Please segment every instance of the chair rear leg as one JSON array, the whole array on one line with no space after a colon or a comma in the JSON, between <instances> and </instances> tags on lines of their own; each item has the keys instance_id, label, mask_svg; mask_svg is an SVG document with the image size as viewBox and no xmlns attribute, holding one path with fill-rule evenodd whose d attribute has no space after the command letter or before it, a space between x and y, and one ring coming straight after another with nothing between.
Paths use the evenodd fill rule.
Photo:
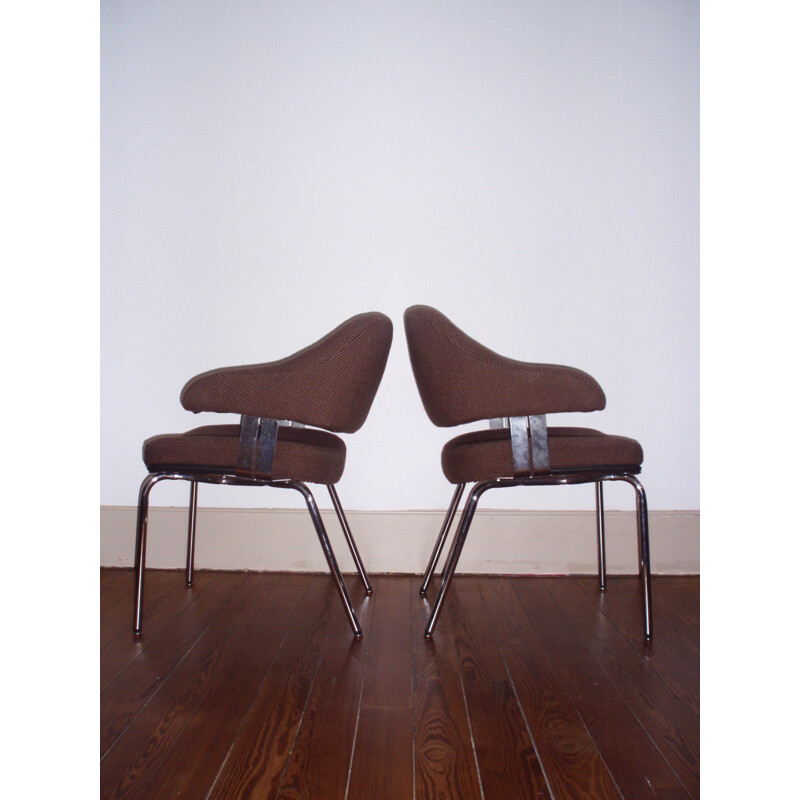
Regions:
<instances>
[{"instance_id":1,"label":"chair rear leg","mask_svg":"<svg viewBox=\"0 0 800 800\"><path fill-rule=\"evenodd\" d=\"M596 517L598 548L598 563L599 585L600 591L605 591L606 587L606 566L605 543L604 504L602 481L597 481L595 485L596 503Z\"/></svg>"},{"instance_id":2,"label":"chair rear leg","mask_svg":"<svg viewBox=\"0 0 800 800\"><path fill-rule=\"evenodd\" d=\"M363 562L361 558L351 531L335 488L332 484L327 486L335 510L360 577L365 588L366 594L371 595L372 589Z\"/></svg>"},{"instance_id":3,"label":"chair rear leg","mask_svg":"<svg viewBox=\"0 0 800 800\"><path fill-rule=\"evenodd\" d=\"M360 639L362 635L360 626L336 560L319 511L313 495L306 485L300 482L290 481L285 486L298 490L304 496L330 571L334 579L343 605L355 637Z\"/></svg>"},{"instance_id":4,"label":"chair rear leg","mask_svg":"<svg viewBox=\"0 0 800 800\"><path fill-rule=\"evenodd\" d=\"M453 495L448 509L425 572L422 584L419 591L421 595L425 595L429 584L442 551L464 489L465 485L462 483L457 485Z\"/></svg>"},{"instance_id":5,"label":"chair rear leg","mask_svg":"<svg viewBox=\"0 0 800 800\"><path fill-rule=\"evenodd\" d=\"M491 487L491 482L477 483L473 487L463 510L457 536L454 538L442 576L442 580L435 603L424 633L426 638L431 638L437 623L444 600L451 584L460 555L463 549L464 543L473 519L480 497L484 491Z\"/></svg>"},{"instance_id":6,"label":"chair rear leg","mask_svg":"<svg viewBox=\"0 0 800 800\"><path fill-rule=\"evenodd\" d=\"M187 544L186 577L186 583L187 587L191 587L193 582L196 522L197 505L198 481L190 481L190 488L189 515L188 525Z\"/></svg>"}]
</instances>

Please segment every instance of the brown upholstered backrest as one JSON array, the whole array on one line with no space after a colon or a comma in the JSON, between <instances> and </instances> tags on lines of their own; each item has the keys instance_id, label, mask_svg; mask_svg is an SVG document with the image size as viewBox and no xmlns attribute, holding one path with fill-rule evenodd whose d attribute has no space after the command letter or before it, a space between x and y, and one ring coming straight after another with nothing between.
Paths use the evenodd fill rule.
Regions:
<instances>
[{"instance_id":1,"label":"brown upholstered backrest","mask_svg":"<svg viewBox=\"0 0 800 800\"><path fill-rule=\"evenodd\" d=\"M287 419L337 432L351 433L363 426L383 375L392 339L392 322L384 313L372 312L352 317L315 343L289 357L269 363L218 369L201 374L188 381L181 393L181 403L187 410L242 414L277 419Z\"/></svg>"},{"instance_id":2,"label":"brown upholstered backrest","mask_svg":"<svg viewBox=\"0 0 800 800\"><path fill-rule=\"evenodd\" d=\"M426 411L434 425L447 427L485 419L575 411L593 411L605 408L605 396L599 384L587 373L570 367L522 362L504 357L490 350L464 333L440 312L431 307L418 305L405 310L404 320L410 358L415 378Z\"/></svg>"}]
</instances>

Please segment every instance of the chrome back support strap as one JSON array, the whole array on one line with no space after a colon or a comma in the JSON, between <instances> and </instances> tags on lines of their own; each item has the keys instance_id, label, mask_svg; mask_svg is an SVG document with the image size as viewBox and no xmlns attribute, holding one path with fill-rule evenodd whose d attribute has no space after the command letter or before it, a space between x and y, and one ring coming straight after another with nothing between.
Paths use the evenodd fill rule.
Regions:
<instances>
[{"instance_id":1,"label":"chrome back support strap","mask_svg":"<svg viewBox=\"0 0 800 800\"><path fill-rule=\"evenodd\" d=\"M254 475L258 473L269 477L272 472L278 429L278 421L273 419L242 415L237 463L237 473L241 475Z\"/></svg>"},{"instance_id":2,"label":"chrome back support strap","mask_svg":"<svg viewBox=\"0 0 800 800\"><path fill-rule=\"evenodd\" d=\"M546 419L545 414L525 417L510 417L509 424L515 477L530 475L550 471L550 466Z\"/></svg>"}]
</instances>

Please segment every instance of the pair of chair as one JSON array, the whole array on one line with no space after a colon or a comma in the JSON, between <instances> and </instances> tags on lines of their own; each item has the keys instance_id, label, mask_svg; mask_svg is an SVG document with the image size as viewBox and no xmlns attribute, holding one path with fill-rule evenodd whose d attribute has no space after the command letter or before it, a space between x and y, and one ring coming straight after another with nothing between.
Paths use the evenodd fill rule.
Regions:
<instances>
[{"instance_id":1,"label":"pair of chair","mask_svg":"<svg viewBox=\"0 0 800 800\"><path fill-rule=\"evenodd\" d=\"M181 405L193 412L237 413L242 417L239 425L206 425L184 433L155 436L145 441L142 455L149 472L140 487L136 536L134 633L141 634L149 496L153 486L164 479L190 482L186 583L190 586L193 580L198 483L276 487L302 493L355 637L362 632L309 484L325 484L366 593L371 594L371 585L335 488L345 466L346 444L334 433L353 433L363 426L383 375L392 340L392 322L382 313L368 313L354 316L314 344L285 359L265 364L218 369L191 378L181 393ZM448 442L442 452L442 470L455 489L427 567L419 593L425 595L467 484L472 484L443 572L440 587L424 634L429 638L433 633L481 496L490 489L518 486L595 483L600 590L606 586L603 482L624 480L635 488L645 639L652 639L652 618L647 504L644 489L637 478L644 457L639 442L587 428L546 426L548 413L596 411L605 408L605 396L599 384L584 371L564 366L520 362L500 356L466 335L436 309L415 305L405 312L404 321L412 369L425 410L434 425L448 427L489 419L489 428L460 435Z\"/></svg>"}]
</instances>

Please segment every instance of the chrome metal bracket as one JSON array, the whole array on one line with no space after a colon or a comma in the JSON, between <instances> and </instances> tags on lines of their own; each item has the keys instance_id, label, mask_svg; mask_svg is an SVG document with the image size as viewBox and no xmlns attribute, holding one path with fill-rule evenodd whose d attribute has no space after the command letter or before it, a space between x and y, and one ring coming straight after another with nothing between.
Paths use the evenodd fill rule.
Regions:
<instances>
[{"instance_id":1,"label":"chrome metal bracket","mask_svg":"<svg viewBox=\"0 0 800 800\"><path fill-rule=\"evenodd\" d=\"M237 474L251 476L257 473L268 476L272 473L278 430L278 421L273 419L242 415L241 422L239 445L236 470Z\"/></svg>"},{"instance_id":2,"label":"chrome metal bracket","mask_svg":"<svg viewBox=\"0 0 800 800\"><path fill-rule=\"evenodd\" d=\"M509 423L514 471L515 478L550 471L550 466L546 419L546 415L536 415L525 417L510 417Z\"/></svg>"},{"instance_id":3,"label":"chrome metal bracket","mask_svg":"<svg viewBox=\"0 0 800 800\"><path fill-rule=\"evenodd\" d=\"M499 418L494 418L489 420L489 425L490 429L501 429L509 427L509 417L501 417Z\"/></svg>"}]
</instances>

